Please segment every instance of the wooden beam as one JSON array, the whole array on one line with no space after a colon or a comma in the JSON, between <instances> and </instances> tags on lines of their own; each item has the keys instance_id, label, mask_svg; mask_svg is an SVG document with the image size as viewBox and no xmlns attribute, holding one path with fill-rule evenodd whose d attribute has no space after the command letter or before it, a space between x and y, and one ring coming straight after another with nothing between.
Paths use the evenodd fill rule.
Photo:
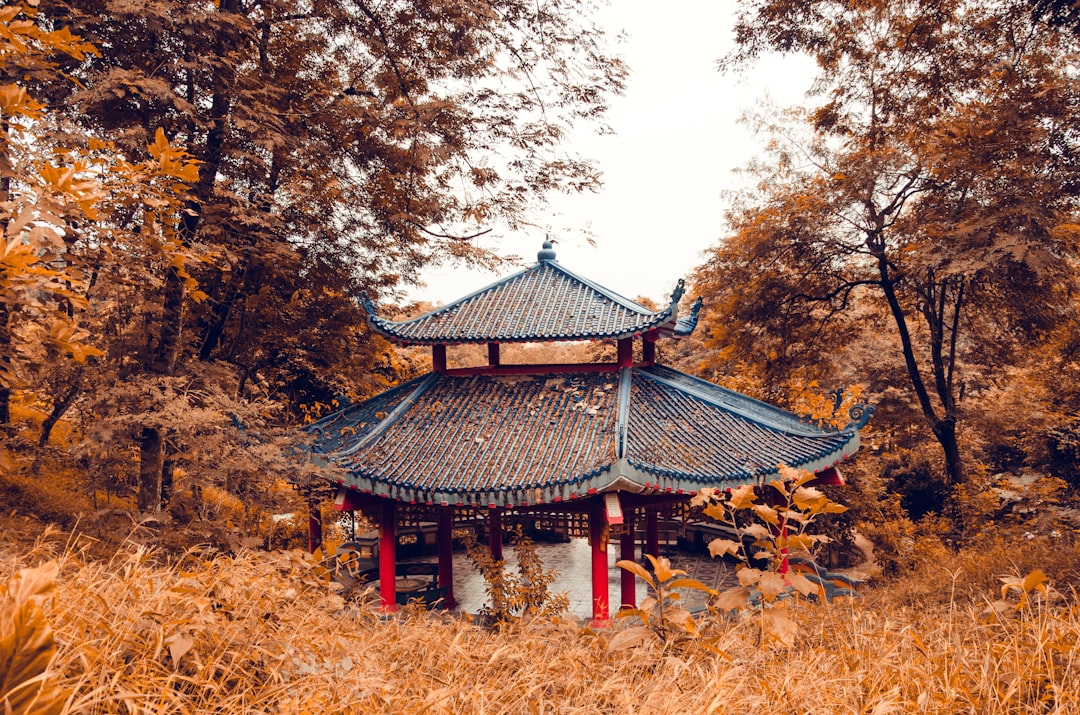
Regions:
<instances>
[{"instance_id":1,"label":"wooden beam","mask_svg":"<svg viewBox=\"0 0 1080 715\"><path fill-rule=\"evenodd\" d=\"M314 553L322 544L322 527L320 506L317 501L313 499L308 502L309 518L308 530L309 532L309 552Z\"/></svg>"},{"instance_id":2,"label":"wooden beam","mask_svg":"<svg viewBox=\"0 0 1080 715\"><path fill-rule=\"evenodd\" d=\"M495 560L499 561L503 560L503 549L501 512L497 509L490 509L488 517L489 541L489 548L492 556Z\"/></svg>"},{"instance_id":3,"label":"wooden beam","mask_svg":"<svg viewBox=\"0 0 1080 715\"><path fill-rule=\"evenodd\" d=\"M646 512L646 546L645 553L651 554L655 557L659 557L659 536L658 513L654 509Z\"/></svg>"},{"instance_id":4,"label":"wooden beam","mask_svg":"<svg viewBox=\"0 0 1080 715\"><path fill-rule=\"evenodd\" d=\"M481 374L500 375L523 375L547 373L583 373L616 372L620 369L617 363L571 363L567 364L519 365L520 364L446 369L445 372L450 375L459 376L469 376Z\"/></svg>"}]
</instances>

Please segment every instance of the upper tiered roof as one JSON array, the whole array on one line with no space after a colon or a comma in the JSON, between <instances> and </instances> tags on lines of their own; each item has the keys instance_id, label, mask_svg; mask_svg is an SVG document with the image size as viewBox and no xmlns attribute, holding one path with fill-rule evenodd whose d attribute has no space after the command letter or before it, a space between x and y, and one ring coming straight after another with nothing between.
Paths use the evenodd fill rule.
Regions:
<instances>
[{"instance_id":1,"label":"upper tiered roof","mask_svg":"<svg viewBox=\"0 0 1080 715\"><path fill-rule=\"evenodd\" d=\"M443 307L410 320L392 321L378 316L373 305L365 301L370 323L375 330L396 343L406 345L561 341L628 338L655 331L654 337L689 335L696 325L700 300L695 303L687 317L679 319L678 304L684 292L682 280L678 282L667 308L655 311L592 282L568 270L557 262L550 242L545 242L535 265L511 275Z\"/></svg>"}]
</instances>

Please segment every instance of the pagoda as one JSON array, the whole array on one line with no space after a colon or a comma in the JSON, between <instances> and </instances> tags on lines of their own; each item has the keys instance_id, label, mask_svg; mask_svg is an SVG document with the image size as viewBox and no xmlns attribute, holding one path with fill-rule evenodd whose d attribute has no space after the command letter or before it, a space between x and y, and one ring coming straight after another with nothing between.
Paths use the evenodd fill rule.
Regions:
<instances>
[{"instance_id":1,"label":"pagoda","mask_svg":"<svg viewBox=\"0 0 1080 715\"><path fill-rule=\"evenodd\" d=\"M532 525L559 524L571 534L588 537L592 553L592 617L600 624L609 618L607 543L616 544L621 558L634 560L637 534L643 534L642 552L658 555L658 515L706 487L723 489L769 482L782 464L815 472L819 484L841 484L836 465L856 452L870 409L853 410L851 422L842 430L826 429L783 410L657 363L657 341L687 336L694 330L702 303L699 297L685 315L679 314L684 282L679 281L667 306L653 311L559 265L551 243L546 240L535 264L425 315L402 321L384 319L366 302L371 328L399 346L431 346L433 371L310 424L315 455L339 468L328 486L336 489L335 508L361 511L378 525L377 573L383 608L392 612L400 598L395 582L402 574L396 559L400 530L430 524L438 556L437 580L440 596L453 606L452 541L455 527L483 525L495 557L501 557L503 527L516 521ZM501 344L599 340L616 343L615 362L533 365L502 363ZM447 361L447 346L486 344L486 366L453 368ZM635 605L634 575L624 572L617 606ZM313 523L311 547L319 540L317 523Z\"/></svg>"}]
</instances>

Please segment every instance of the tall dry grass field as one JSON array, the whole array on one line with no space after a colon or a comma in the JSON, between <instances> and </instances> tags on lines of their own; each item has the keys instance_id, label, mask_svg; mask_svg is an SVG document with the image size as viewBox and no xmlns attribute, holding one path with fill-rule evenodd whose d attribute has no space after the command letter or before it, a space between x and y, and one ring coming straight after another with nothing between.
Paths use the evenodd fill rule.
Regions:
<instances>
[{"instance_id":1,"label":"tall dry grass field","mask_svg":"<svg viewBox=\"0 0 1080 715\"><path fill-rule=\"evenodd\" d=\"M791 610L800 630L793 647L763 642L757 615L707 620L703 630L715 635L720 654L690 644L666 647L653 639L636 648L612 652L608 643L627 623L619 619L610 630L593 630L571 620L534 620L493 631L458 618L416 611L385 619L366 603L345 600L303 553L243 553L233 557L191 553L177 563L164 565L145 547L126 545L110 561L92 560L79 547L42 540L35 549L4 555L0 564L0 584L19 584L18 570L56 560L55 588L39 587L36 602L55 633L56 653L47 675L64 695L52 712L121 713L858 713L1080 713L1080 675L1077 644L1080 620L1074 597L1046 597L1033 587L1018 609L1020 590L1011 588L1008 603L992 604L1000 592L974 599L958 599L946 573L927 601L883 587L870 589L856 601L825 606L799 604ZM12 623L16 594L5 589L0 663L11 664L10 654L26 644L26 620ZM0 688L13 688L8 673L0 675Z\"/></svg>"}]
</instances>

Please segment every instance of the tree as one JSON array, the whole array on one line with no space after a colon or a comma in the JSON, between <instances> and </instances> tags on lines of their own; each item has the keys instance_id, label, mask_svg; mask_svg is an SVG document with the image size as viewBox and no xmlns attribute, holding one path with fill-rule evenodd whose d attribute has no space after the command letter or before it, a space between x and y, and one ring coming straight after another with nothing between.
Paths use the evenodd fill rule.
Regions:
<instances>
[{"instance_id":1,"label":"tree","mask_svg":"<svg viewBox=\"0 0 1080 715\"><path fill-rule=\"evenodd\" d=\"M139 361L144 373L162 382L181 375L197 380L211 360L232 361L241 384L273 384L303 362L293 358L322 350L330 361L305 391L312 396L342 389L329 375L342 366L377 367L383 352L364 330L350 330L339 320L332 334L303 331L291 335L292 350L264 349L283 307L316 315L338 310L361 293L388 294L428 262L449 259L491 263L495 258L464 240L498 220L513 226L527 220L534 203L550 191L590 189L599 177L588 163L558 150L571 123L600 120L608 94L621 89L625 70L603 47L603 36L588 19L589 4L572 0L539 5L518 0L496 3L403 2L243 0L130 4L91 0L51 0L42 7L102 48L102 59L65 66L82 87L53 86L88 131L112 137L122 153L139 151L158 126L189 149L200 164L178 232L181 247L210 250L216 259L194 275L208 299L198 303L173 266L163 266L154 301L144 306L153 346ZM147 494L139 503L153 505L154 474L167 467L168 439L149 420L139 439Z\"/></svg>"},{"instance_id":2,"label":"tree","mask_svg":"<svg viewBox=\"0 0 1080 715\"><path fill-rule=\"evenodd\" d=\"M753 361L756 350L773 369L859 331L856 317L881 323L897 340L908 385L924 421L942 448L949 482L961 483L965 474L957 431L966 387L994 380L993 370L1048 335L1054 324L1076 308L1074 294L1080 233L1074 221L1080 178L1077 140L1079 87L1070 60L1077 38L1038 21L1023 3L922 2L789 2L779 0L747 3L736 26L737 51L722 64L731 68L771 50L807 52L819 67L812 106L758 121L774 138L768 159L753 167L761 179L756 194L729 215L733 236L714 251L698 277L724 316L712 326L727 359Z\"/></svg>"},{"instance_id":3,"label":"tree","mask_svg":"<svg viewBox=\"0 0 1080 715\"><path fill-rule=\"evenodd\" d=\"M35 3L6 5L0 12L0 228L0 426L9 423L11 391L20 383L26 366L41 359L46 348L65 350L83 360L89 350L78 342L83 336L72 318L79 299L71 284L79 282L76 272L60 258L70 240L75 222L96 217L95 204L99 197L97 182L87 176L87 161L79 159L66 164L50 134L56 129L47 106L34 97L27 85L57 74L55 56L64 55L82 61L94 48L65 30L45 31L37 25Z\"/></svg>"}]
</instances>

